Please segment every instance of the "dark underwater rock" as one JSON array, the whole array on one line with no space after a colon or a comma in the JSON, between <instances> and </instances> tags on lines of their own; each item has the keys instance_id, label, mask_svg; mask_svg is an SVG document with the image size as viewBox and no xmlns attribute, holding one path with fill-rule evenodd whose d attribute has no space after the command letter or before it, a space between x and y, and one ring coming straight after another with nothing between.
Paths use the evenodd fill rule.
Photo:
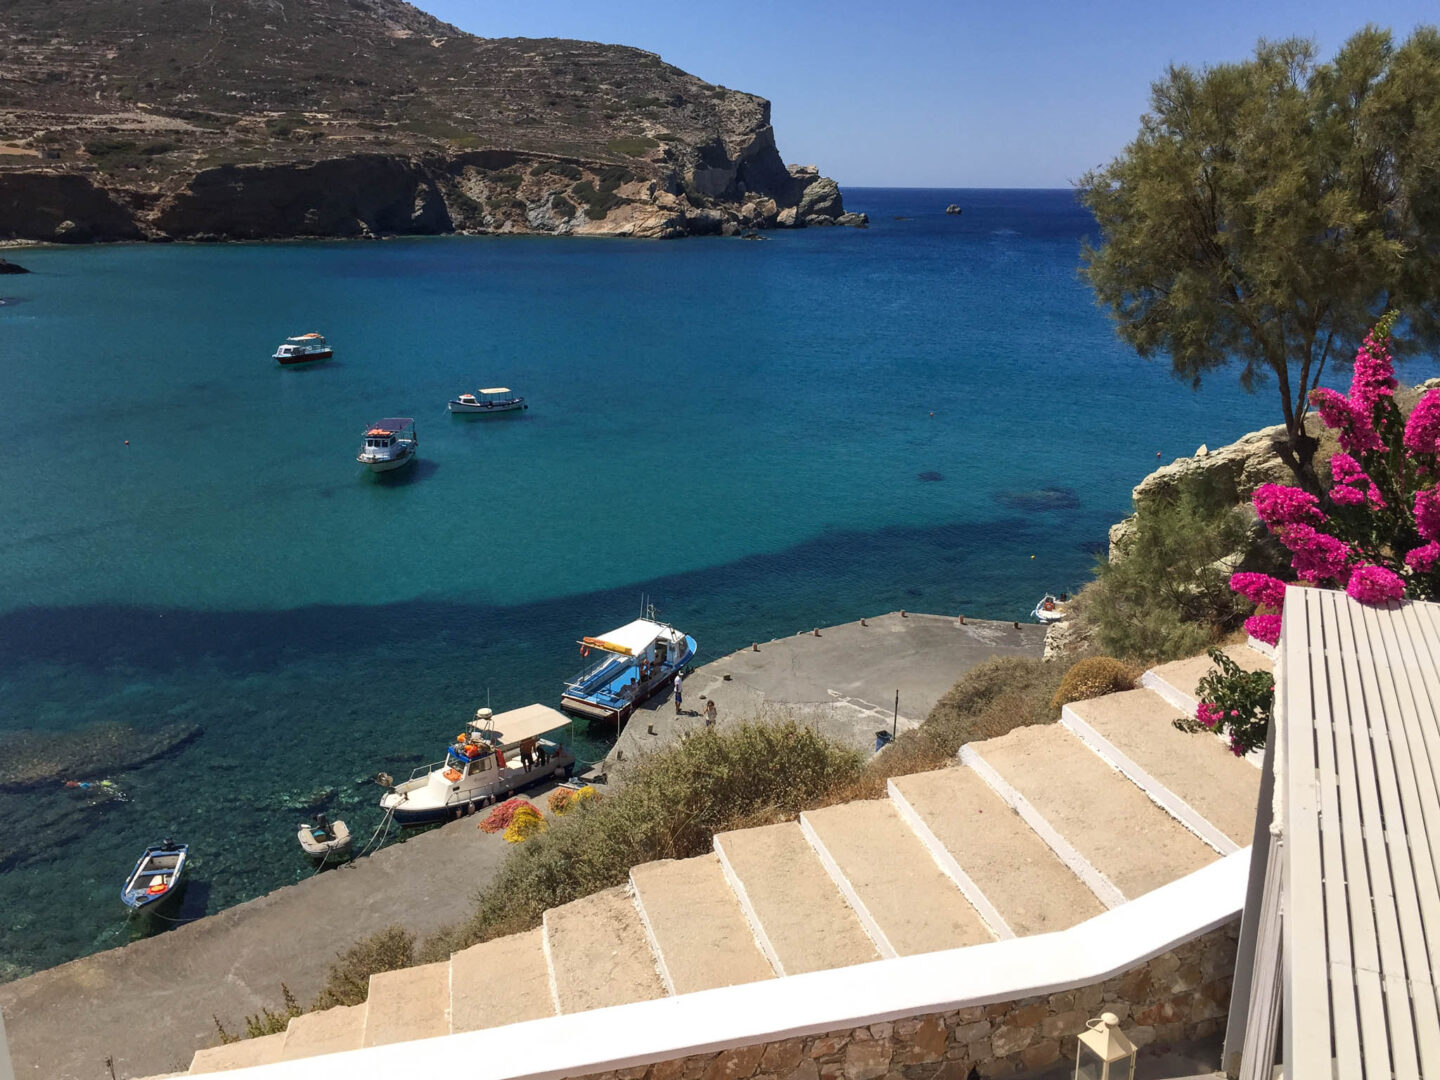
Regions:
<instances>
[{"instance_id":1,"label":"dark underwater rock","mask_svg":"<svg viewBox=\"0 0 1440 1080\"><path fill-rule=\"evenodd\" d=\"M943 474L933 470L918 473L917 478L923 482L937 482L943 480Z\"/></svg>"},{"instance_id":2,"label":"dark underwater rock","mask_svg":"<svg viewBox=\"0 0 1440 1080\"><path fill-rule=\"evenodd\" d=\"M0 274L23 274L31 272L25 268L1 258L0 259Z\"/></svg>"},{"instance_id":3,"label":"dark underwater rock","mask_svg":"<svg viewBox=\"0 0 1440 1080\"><path fill-rule=\"evenodd\" d=\"M72 732L23 731L0 736L0 791L26 791L68 780L89 780L129 770L179 749L200 735L203 730L196 725L177 723L146 731L125 724L107 723Z\"/></svg>"}]
</instances>

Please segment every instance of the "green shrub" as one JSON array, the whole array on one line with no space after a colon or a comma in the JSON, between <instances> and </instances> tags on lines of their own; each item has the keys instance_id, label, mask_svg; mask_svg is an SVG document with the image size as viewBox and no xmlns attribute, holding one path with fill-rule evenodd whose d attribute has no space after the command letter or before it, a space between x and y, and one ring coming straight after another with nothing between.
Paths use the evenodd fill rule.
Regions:
<instances>
[{"instance_id":1,"label":"green shrub","mask_svg":"<svg viewBox=\"0 0 1440 1080\"><path fill-rule=\"evenodd\" d=\"M573 217L577 211L576 205L564 196L557 194L551 197L551 209L559 216L567 220Z\"/></svg>"},{"instance_id":2,"label":"green shrub","mask_svg":"<svg viewBox=\"0 0 1440 1080\"><path fill-rule=\"evenodd\" d=\"M1141 504L1119 560L1099 564L1096 581L1081 592L1074 605L1078 616L1097 625L1096 644L1106 653L1148 665L1194 655L1239 625L1247 611L1244 603L1229 587L1229 578L1251 550L1251 522L1245 512L1193 483L1170 499L1153 498Z\"/></svg>"},{"instance_id":3,"label":"green shrub","mask_svg":"<svg viewBox=\"0 0 1440 1080\"><path fill-rule=\"evenodd\" d=\"M302 1014L303 1010L299 1005L286 984L281 983L283 1006L278 1012L263 1006L261 1012L253 1016L246 1016L246 1038L257 1038L286 1031L291 1019ZM226 1033L221 1027L222 1042Z\"/></svg>"},{"instance_id":4,"label":"green shrub","mask_svg":"<svg viewBox=\"0 0 1440 1080\"><path fill-rule=\"evenodd\" d=\"M489 181L498 186L514 191L519 188L523 180L521 175L514 173L500 173L489 176Z\"/></svg>"},{"instance_id":5,"label":"green shrub","mask_svg":"<svg viewBox=\"0 0 1440 1080\"><path fill-rule=\"evenodd\" d=\"M420 961L441 960L460 948L537 926L545 910L626 882L630 867L658 859L691 857L710 851L714 833L791 817L838 787L853 783L860 775L862 756L792 722L748 723L731 728L699 730L678 744L646 755L625 769L616 793L582 802L510 853L495 880L477 896L477 911L467 923L435 935L425 943Z\"/></svg>"},{"instance_id":6,"label":"green shrub","mask_svg":"<svg viewBox=\"0 0 1440 1080\"><path fill-rule=\"evenodd\" d=\"M858 784L848 789L835 791L832 801L883 797L887 778L951 765L962 745L1000 736L1018 727L1050 723L1058 717L1058 710L1050 704L1064 673L1060 665L1029 657L998 657L978 664L939 699L923 722L915 728L900 734L890 747L870 760Z\"/></svg>"},{"instance_id":7,"label":"green shrub","mask_svg":"<svg viewBox=\"0 0 1440 1080\"><path fill-rule=\"evenodd\" d=\"M108 138L97 138L84 143L85 152L92 157L102 157L134 154L138 148L136 143L132 140Z\"/></svg>"},{"instance_id":8,"label":"green shrub","mask_svg":"<svg viewBox=\"0 0 1440 1080\"><path fill-rule=\"evenodd\" d=\"M372 974L409 967L415 963L416 936L399 925L391 925L358 942L339 956L329 969L324 987L311 1006L312 1011L342 1005L354 1005L364 1002L368 997L369 979Z\"/></svg>"},{"instance_id":9,"label":"green shrub","mask_svg":"<svg viewBox=\"0 0 1440 1080\"><path fill-rule=\"evenodd\" d=\"M1098 656L1080 660L1067 670L1051 702L1052 709L1060 709L1071 702L1088 700L1114 692L1135 689L1137 673L1130 665L1110 657Z\"/></svg>"}]
</instances>

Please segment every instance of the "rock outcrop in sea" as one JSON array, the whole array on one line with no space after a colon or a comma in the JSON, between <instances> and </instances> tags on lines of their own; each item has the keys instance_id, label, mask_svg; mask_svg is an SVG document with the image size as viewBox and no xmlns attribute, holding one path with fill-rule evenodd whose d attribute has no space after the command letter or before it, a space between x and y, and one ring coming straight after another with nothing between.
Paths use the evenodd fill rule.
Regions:
<instances>
[{"instance_id":1,"label":"rock outcrop in sea","mask_svg":"<svg viewBox=\"0 0 1440 1080\"><path fill-rule=\"evenodd\" d=\"M766 99L706 83L639 49L565 40L486 39L467 34L398 0L316 0L284 5L253 0L154 7L122 0L14 0L0 30L0 238L60 242L348 237L461 232L665 237L832 224L865 225L865 215L846 214L838 186L813 166L786 166L777 148Z\"/></svg>"}]
</instances>

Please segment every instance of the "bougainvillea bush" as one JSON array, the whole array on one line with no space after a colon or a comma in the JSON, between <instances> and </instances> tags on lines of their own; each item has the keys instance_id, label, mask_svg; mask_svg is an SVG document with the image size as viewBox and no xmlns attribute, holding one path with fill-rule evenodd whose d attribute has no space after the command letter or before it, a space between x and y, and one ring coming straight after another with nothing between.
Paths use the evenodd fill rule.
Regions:
<instances>
[{"instance_id":1,"label":"bougainvillea bush","mask_svg":"<svg viewBox=\"0 0 1440 1080\"><path fill-rule=\"evenodd\" d=\"M1232 752L1239 756L1264 745L1273 709L1274 681L1270 672L1244 670L1220 649L1212 647L1207 653L1219 669L1204 676L1198 683L1196 719L1200 727L1224 736Z\"/></svg>"},{"instance_id":2,"label":"bougainvillea bush","mask_svg":"<svg viewBox=\"0 0 1440 1080\"><path fill-rule=\"evenodd\" d=\"M1268 484L1257 489L1252 499L1259 517L1290 553L1292 570L1301 582L1338 587L1363 604L1382 605L1405 598L1432 599L1440 593L1440 389L1427 390L1406 420L1395 401L1396 380L1389 348L1390 329L1398 315L1391 311L1372 329L1357 354L1348 395L1324 387L1311 392L1310 401L1326 426L1337 432L1340 449L1330 461L1330 483L1318 494L1296 487ZM1263 574L1235 574L1231 587L1256 603L1258 611L1245 623L1248 633L1273 645L1278 640L1285 583Z\"/></svg>"}]
</instances>

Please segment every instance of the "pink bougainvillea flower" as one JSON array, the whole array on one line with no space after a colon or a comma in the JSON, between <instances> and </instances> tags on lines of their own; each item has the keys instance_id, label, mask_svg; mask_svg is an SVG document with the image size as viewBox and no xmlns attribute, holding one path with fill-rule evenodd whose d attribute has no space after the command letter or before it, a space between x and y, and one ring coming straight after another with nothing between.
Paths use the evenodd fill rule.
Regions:
<instances>
[{"instance_id":1,"label":"pink bougainvillea flower","mask_svg":"<svg viewBox=\"0 0 1440 1080\"><path fill-rule=\"evenodd\" d=\"M1405 554L1404 560L1405 564L1415 570L1424 573L1431 571L1440 557L1440 542L1432 541L1425 545L1413 549Z\"/></svg>"},{"instance_id":2,"label":"pink bougainvillea flower","mask_svg":"<svg viewBox=\"0 0 1440 1080\"><path fill-rule=\"evenodd\" d=\"M1301 523L1316 524L1325 521L1325 516L1319 506L1318 500L1314 495L1299 488L1275 484L1265 484L1257 488L1252 497L1252 502L1261 520L1274 532L1278 527Z\"/></svg>"},{"instance_id":3,"label":"pink bougainvillea flower","mask_svg":"<svg viewBox=\"0 0 1440 1080\"><path fill-rule=\"evenodd\" d=\"M1213 728L1223 717L1223 711L1205 702L1200 702L1196 710L1196 720L1207 728Z\"/></svg>"},{"instance_id":4,"label":"pink bougainvillea flower","mask_svg":"<svg viewBox=\"0 0 1440 1080\"><path fill-rule=\"evenodd\" d=\"M1258 606L1280 609L1284 601L1285 583L1267 574L1243 572L1231 575L1230 588L1250 600Z\"/></svg>"},{"instance_id":5,"label":"pink bougainvillea flower","mask_svg":"<svg viewBox=\"0 0 1440 1080\"><path fill-rule=\"evenodd\" d=\"M1397 384L1393 372L1393 363L1383 338L1377 340L1372 333L1366 336L1357 354L1353 369L1350 396L1351 405L1370 414L1381 397L1392 395Z\"/></svg>"},{"instance_id":6,"label":"pink bougainvillea flower","mask_svg":"<svg viewBox=\"0 0 1440 1080\"><path fill-rule=\"evenodd\" d=\"M1360 564L1353 568L1346 586L1346 593L1363 604L1377 606L1401 599L1404 593L1404 582L1399 576L1386 568L1369 564Z\"/></svg>"},{"instance_id":7,"label":"pink bougainvillea flower","mask_svg":"<svg viewBox=\"0 0 1440 1080\"><path fill-rule=\"evenodd\" d=\"M1440 452L1440 389L1431 389L1423 395L1410 415L1406 423L1403 439L1404 448L1410 455L1434 455Z\"/></svg>"},{"instance_id":8,"label":"pink bougainvillea flower","mask_svg":"<svg viewBox=\"0 0 1440 1080\"><path fill-rule=\"evenodd\" d=\"M1242 745L1232 739L1230 746L1230 751L1237 757L1245 757L1245 751L1242 746Z\"/></svg>"},{"instance_id":9,"label":"pink bougainvillea flower","mask_svg":"<svg viewBox=\"0 0 1440 1080\"><path fill-rule=\"evenodd\" d=\"M1348 581L1350 570L1350 550L1345 543L1302 523L1285 525L1277 534L1280 540L1292 552L1292 567L1300 578L1313 583L1334 580L1343 584Z\"/></svg>"},{"instance_id":10,"label":"pink bougainvillea flower","mask_svg":"<svg viewBox=\"0 0 1440 1080\"><path fill-rule=\"evenodd\" d=\"M1329 492L1331 499L1338 504L1353 506L1367 505L1374 509L1383 509L1386 504L1377 486L1356 460L1347 453L1339 452L1332 457L1330 464L1333 484Z\"/></svg>"},{"instance_id":11,"label":"pink bougainvillea flower","mask_svg":"<svg viewBox=\"0 0 1440 1080\"><path fill-rule=\"evenodd\" d=\"M1416 492L1414 504L1414 515L1416 528L1421 537L1428 541L1440 541L1440 489L1430 488Z\"/></svg>"},{"instance_id":12,"label":"pink bougainvillea flower","mask_svg":"<svg viewBox=\"0 0 1440 1080\"><path fill-rule=\"evenodd\" d=\"M1247 633L1252 637L1267 644L1274 645L1278 643L1280 634L1282 617L1278 614L1253 615L1245 621L1244 626Z\"/></svg>"},{"instance_id":13,"label":"pink bougainvillea flower","mask_svg":"<svg viewBox=\"0 0 1440 1080\"><path fill-rule=\"evenodd\" d=\"M1333 430L1345 428L1354 422L1354 409L1349 399L1335 390L1325 387L1312 389L1308 398L1311 405L1315 407L1326 427Z\"/></svg>"}]
</instances>

